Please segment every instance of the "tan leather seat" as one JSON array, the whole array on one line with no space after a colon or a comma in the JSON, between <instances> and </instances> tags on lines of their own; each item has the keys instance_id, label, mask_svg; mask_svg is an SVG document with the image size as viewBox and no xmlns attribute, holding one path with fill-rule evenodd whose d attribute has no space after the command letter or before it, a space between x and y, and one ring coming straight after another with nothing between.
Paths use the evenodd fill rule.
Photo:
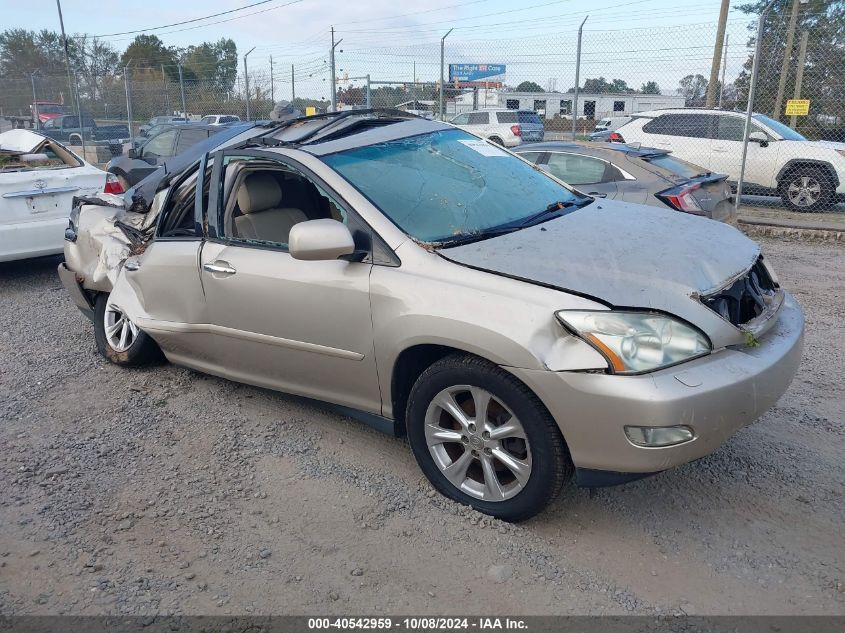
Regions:
<instances>
[{"instance_id":1,"label":"tan leather seat","mask_svg":"<svg viewBox=\"0 0 845 633\"><path fill-rule=\"evenodd\" d=\"M297 208L282 207L283 192L277 179L269 173L256 173L248 175L238 189L237 202L242 215L234 219L234 232L236 237L287 244L291 228L296 224L308 219L304 212Z\"/></svg>"}]
</instances>

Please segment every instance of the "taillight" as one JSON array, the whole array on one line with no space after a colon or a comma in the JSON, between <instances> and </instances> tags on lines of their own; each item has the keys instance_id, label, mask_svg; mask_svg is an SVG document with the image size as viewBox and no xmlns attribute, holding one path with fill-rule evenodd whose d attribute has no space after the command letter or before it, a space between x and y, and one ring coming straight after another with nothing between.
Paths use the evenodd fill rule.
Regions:
<instances>
[{"instance_id":1,"label":"taillight","mask_svg":"<svg viewBox=\"0 0 845 633\"><path fill-rule=\"evenodd\" d=\"M119 194L124 193L124 190L118 179L115 175L111 173L107 173L106 181L103 192L110 194Z\"/></svg>"},{"instance_id":2,"label":"taillight","mask_svg":"<svg viewBox=\"0 0 845 633\"><path fill-rule=\"evenodd\" d=\"M655 195L659 198L659 199L671 207L677 210L697 215L702 215L705 213L691 193L700 188L700 183L695 183L666 190Z\"/></svg>"},{"instance_id":3,"label":"taillight","mask_svg":"<svg viewBox=\"0 0 845 633\"><path fill-rule=\"evenodd\" d=\"M613 132L609 134L608 138L608 142L612 142L625 143L624 139L621 134L617 132Z\"/></svg>"},{"instance_id":4,"label":"taillight","mask_svg":"<svg viewBox=\"0 0 845 633\"><path fill-rule=\"evenodd\" d=\"M520 125L512 125L510 129L515 136L521 136L521 129Z\"/></svg>"}]
</instances>

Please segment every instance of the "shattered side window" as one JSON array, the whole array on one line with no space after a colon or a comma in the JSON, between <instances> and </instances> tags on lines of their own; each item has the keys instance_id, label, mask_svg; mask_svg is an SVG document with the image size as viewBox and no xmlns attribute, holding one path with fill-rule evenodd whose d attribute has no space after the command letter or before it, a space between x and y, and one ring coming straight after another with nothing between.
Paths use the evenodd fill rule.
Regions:
<instances>
[{"instance_id":1,"label":"shattered side window","mask_svg":"<svg viewBox=\"0 0 845 633\"><path fill-rule=\"evenodd\" d=\"M487 142L456 128L353 149L324 157L324 161L364 194L389 218L409 235L424 242L442 242L458 235L466 235L517 222L558 202L575 202L581 199L570 190L523 161Z\"/></svg>"}]
</instances>

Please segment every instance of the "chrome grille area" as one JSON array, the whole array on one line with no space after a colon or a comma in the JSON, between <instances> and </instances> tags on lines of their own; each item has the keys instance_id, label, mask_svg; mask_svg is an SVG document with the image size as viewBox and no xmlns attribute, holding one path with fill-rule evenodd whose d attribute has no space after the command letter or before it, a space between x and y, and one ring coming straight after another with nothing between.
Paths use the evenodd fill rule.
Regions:
<instances>
[{"instance_id":1,"label":"chrome grille area","mask_svg":"<svg viewBox=\"0 0 845 633\"><path fill-rule=\"evenodd\" d=\"M702 298L702 302L734 325L739 326L743 325L766 313L774 303L777 295L779 286L771 277L763 263L762 255L747 273L738 279L729 286L715 293Z\"/></svg>"}]
</instances>

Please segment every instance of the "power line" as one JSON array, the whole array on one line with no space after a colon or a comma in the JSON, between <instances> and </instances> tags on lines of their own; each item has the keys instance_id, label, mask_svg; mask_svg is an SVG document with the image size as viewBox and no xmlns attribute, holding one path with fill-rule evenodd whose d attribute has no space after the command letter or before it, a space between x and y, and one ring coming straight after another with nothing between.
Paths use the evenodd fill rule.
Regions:
<instances>
[{"instance_id":1,"label":"power line","mask_svg":"<svg viewBox=\"0 0 845 633\"><path fill-rule=\"evenodd\" d=\"M287 3L253 12L243 15L186 28L167 31L160 34L165 35L203 28L214 25L229 22L264 13L303 2L305 0L292 0ZM123 35L127 34L138 33L167 28L191 22L208 19L215 16L207 16L180 23L176 23L142 30L108 35L94 36L95 37L111 37L117 35ZM216 15L221 15L235 11L242 10L250 6L239 9L231 10ZM258 4L262 4L275 0L262 0ZM134 38L118 38L116 41L131 39Z\"/></svg>"}]
</instances>

